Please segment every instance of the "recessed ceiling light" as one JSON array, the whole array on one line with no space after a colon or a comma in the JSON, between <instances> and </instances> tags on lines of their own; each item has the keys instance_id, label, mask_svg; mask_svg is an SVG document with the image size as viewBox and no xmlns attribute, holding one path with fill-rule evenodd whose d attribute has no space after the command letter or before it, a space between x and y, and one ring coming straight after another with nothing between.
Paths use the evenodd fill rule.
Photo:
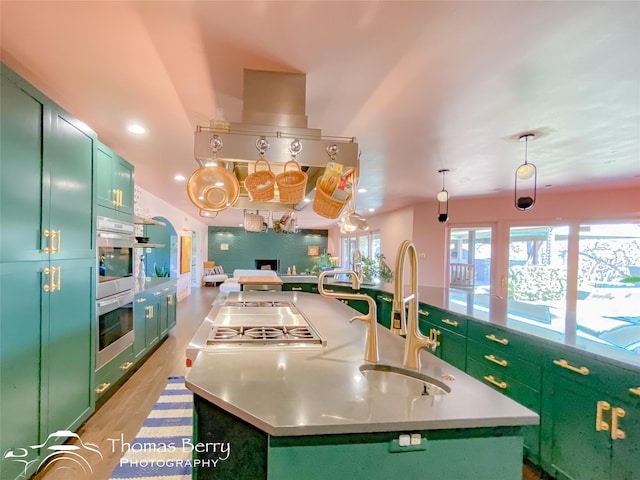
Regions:
<instances>
[{"instance_id":1,"label":"recessed ceiling light","mask_svg":"<svg viewBox=\"0 0 640 480\"><path fill-rule=\"evenodd\" d=\"M304 200L303 201L307 203L311 201L310 200L309 198L304 198Z\"/></svg>"},{"instance_id":2,"label":"recessed ceiling light","mask_svg":"<svg viewBox=\"0 0 640 480\"><path fill-rule=\"evenodd\" d=\"M179 174L175 176L174 179L178 181L182 181L186 180L186 177L182 175Z\"/></svg>"},{"instance_id":3,"label":"recessed ceiling light","mask_svg":"<svg viewBox=\"0 0 640 480\"><path fill-rule=\"evenodd\" d=\"M135 134L140 135L146 133L146 132L145 128L138 124L130 124L127 128L129 132Z\"/></svg>"},{"instance_id":4,"label":"recessed ceiling light","mask_svg":"<svg viewBox=\"0 0 640 480\"><path fill-rule=\"evenodd\" d=\"M375 210L375 208L369 208L368 211L370 212L374 212Z\"/></svg>"},{"instance_id":5,"label":"recessed ceiling light","mask_svg":"<svg viewBox=\"0 0 640 480\"><path fill-rule=\"evenodd\" d=\"M364 193L368 191L366 188L359 188L358 191L360 193Z\"/></svg>"}]
</instances>

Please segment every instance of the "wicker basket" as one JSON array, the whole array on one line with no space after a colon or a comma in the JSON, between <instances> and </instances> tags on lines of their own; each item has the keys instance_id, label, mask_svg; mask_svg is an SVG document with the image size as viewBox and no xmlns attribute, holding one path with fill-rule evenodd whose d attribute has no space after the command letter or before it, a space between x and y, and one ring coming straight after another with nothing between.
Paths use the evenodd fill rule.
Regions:
<instances>
[{"instance_id":1,"label":"wicker basket","mask_svg":"<svg viewBox=\"0 0 640 480\"><path fill-rule=\"evenodd\" d=\"M244 183L245 187L248 192L251 201L268 201L273 199L274 195L274 190L276 178L272 172L269 162L263 159L258 159L254 165L254 172L248 175L245 179ZM261 162L267 165L267 170L257 171L258 165Z\"/></svg>"},{"instance_id":2,"label":"wicker basket","mask_svg":"<svg viewBox=\"0 0 640 480\"><path fill-rule=\"evenodd\" d=\"M244 213L244 225L245 231L250 232L263 232L267 230L267 221L257 210L255 213L245 210Z\"/></svg>"},{"instance_id":3,"label":"wicker basket","mask_svg":"<svg viewBox=\"0 0 640 480\"><path fill-rule=\"evenodd\" d=\"M307 180L307 174L301 171L300 166L295 160L290 160L284 164L284 171L276 176L276 180L279 192L280 202L285 203L299 203L304 199ZM287 165L293 164L298 170L287 171Z\"/></svg>"},{"instance_id":4,"label":"wicker basket","mask_svg":"<svg viewBox=\"0 0 640 480\"><path fill-rule=\"evenodd\" d=\"M316 183L316 191L312 207L317 214L330 219L334 219L338 217L341 211L348 201L350 200L351 196L344 200L345 201L338 200L332 197L320 188L320 178Z\"/></svg>"}]
</instances>

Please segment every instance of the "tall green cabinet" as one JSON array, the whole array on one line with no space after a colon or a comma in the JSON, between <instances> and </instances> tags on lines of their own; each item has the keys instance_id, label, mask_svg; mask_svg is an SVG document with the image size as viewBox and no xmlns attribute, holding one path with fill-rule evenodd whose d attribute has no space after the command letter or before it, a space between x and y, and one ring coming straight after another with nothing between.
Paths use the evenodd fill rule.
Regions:
<instances>
[{"instance_id":1,"label":"tall green cabinet","mask_svg":"<svg viewBox=\"0 0 640 480\"><path fill-rule=\"evenodd\" d=\"M125 221L132 222L134 207L134 166L128 162L102 143L98 142L96 156L96 204L97 214L103 216Z\"/></svg>"},{"instance_id":2,"label":"tall green cabinet","mask_svg":"<svg viewBox=\"0 0 640 480\"><path fill-rule=\"evenodd\" d=\"M25 448L44 442L50 434L60 430L75 430L93 411L94 402L91 390L94 356L93 351L95 262L93 166L97 136L2 64L0 82L0 262L0 431L0 451ZM24 473L24 463L4 459L0 465L0 479L13 479ZM36 457L44 452L33 451Z\"/></svg>"}]
</instances>

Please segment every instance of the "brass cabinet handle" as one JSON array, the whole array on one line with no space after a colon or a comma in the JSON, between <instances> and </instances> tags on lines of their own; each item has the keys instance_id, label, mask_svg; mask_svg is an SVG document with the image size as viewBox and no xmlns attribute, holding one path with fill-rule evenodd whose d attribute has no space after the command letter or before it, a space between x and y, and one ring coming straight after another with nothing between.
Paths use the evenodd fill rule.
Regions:
<instances>
[{"instance_id":1,"label":"brass cabinet handle","mask_svg":"<svg viewBox=\"0 0 640 480\"><path fill-rule=\"evenodd\" d=\"M327 292L332 293L335 291L332 289L326 289L325 287L324 291Z\"/></svg>"},{"instance_id":2,"label":"brass cabinet handle","mask_svg":"<svg viewBox=\"0 0 640 480\"><path fill-rule=\"evenodd\" d=\"M509 342L510 341L506 338L499 338L494 335L494 334L491 334L484 336L488 339L495 342L499 343L503 345L507 345Z\"/></svg>"},{"instance_id":3,"label":"brass cabinet handle","mask_svg":"<svg viewBox=\"0 0 640 480\"><path fill-rule=\"evenodd\" d=\"M136 302L138 303L142 303L146 301L146 299L144 298L140 298L136 299Z\"/></svg>"},{"instance_id":4,"label":"brass cabinet handle","mask_svg":"<svg viewBox=\"0 0 640 480\"><path fill-rule=\"evenodd\" d=\"M55 237L55 231L50 231L52 230L45 229L43 232L44 237L48 239L48 246L43 248L43 252L47 254L52 253L53 245L52 246L53 240L54 235Z\"/></svg>"},{"instance_id":5,"label":"brass cabinet handle","mask_svg":"<svg viewBox=\"0 0 640 480\"><path fill-rule=\"evenodd\" d=\"M424 316L429 316L429 312L425 310L420 309L419 308L418 313Z\"/></svg>"},{"instance_id":6,"label":"brass cabinet handle","mask_svg":"<svg viewBox=\"0 0 640 480\"><path fill-rule=\"evenodd\" d=\"M52 247L51 253L60 253L61 237L61 230L56 230L58 231L53 231L52 237L52 245L54 240L55 239L56 240L56 244L53 248L53 244Z\"/></svg>"},{"instance_id":7,"label":"brass cabinet handle","mask_svg":"<svg viewBox=\"0 0 640 480\"><path fill-rule=\"evenodd\" d=\"M583 366L581 367L576 367L569 364L567 360L563 359L559 359L561 360L553 360L553 363L556 365L569 370L580 374L585 376L590 374L590 372L588 368Z\"/></svg>"},{"instance_id":8,"label":"brass cabinet handle","mask_svg":"<svg viewBox=\"0 0 640 480\"><path fill-rule=\"evenodd\" d=\"M173 294L169 294L167 297L167 301L168 305L173 305Z\"/></svg>"},{"instance_id":9,"label":"brass cabinet handle","mask_svg":"<svg viewBox=\"0 0 640 480\"><path fill-rule=\"evenodd\" d=\"M619 407L615 407L612 409L611 432L611 440L625 439L626 435L625 432L618 428L618 419L623 418L626 414L625 410Z\"/></svg>"},{"instance_id":10,"label":"brass cabinet handle","mask_svg":"<svg viewBox=\"0 0 640 480\"><path fill-rule=\"evenodd\" d=\"M453 321L447 318L445 318L441 320L441 321L446 324L454 327L458 327L459 323L457 321Z\"/></svg>"},{"instance_id":11,"label":"brass cabinet handle","mask_svg":"<svg viewBox=\"0 0 640 480\"><path fill-rule=\"evenodd\" d=\"M635 387L637 388L629 388L629 391L633 394L639 396L640 396L640 387Z\"/></svg>"},{"instance_id":12,"label":"brass cabinet handle","mask_svg":"<svg viewBox=\"0 0 640 480\"><path fill-rule=\"evenodd\" d=\"M302 291L302 287L292 287L291 290L294 291Z\"/></svg>"},{"instance_id":13,"label":"brass cabinet handle","mask_svg":"<svg viewBox=\"0 0 640 480\"><path fill-rule=\"evenodd\" d=\"M61 267L56 267L51 269L57 272L57 281L54 286L52 290L53 292L53 289L57 289L59 292L61 289ZM52 275L52 279L54 277L53 273Z\"/></svg>"},{"instance_id":14,"label":"brass cabinet handle","mask_svg":"<svg viewBox=\"0 0 640 480\"><path fill-rule=\"evenodd\" d=\"M121 190L119 190L119 206L122 206L123 204L123 191Z\"/></svg>"},{"instance_id":15,"label":"brass cabinet handle","mask_svg":"<svg viewBox=\"0 0 640 480\"><path fill-rule=\"evenodd\" d=\"M114 206L118 206L118 191L117 189L113 189L112 191L114 198L112 201L112 203Z\"/></svg>"},{"instance_id":16,"label":"brass cabinet handle","mask_svg":"<svg viewBox=\"0 0 640 480\"><path fill-rule=\"evenodd\" d=\"M120 366L120 369L124 371L128 370L133 364L133 363L129 361L124 364Z\"/></svg>"},{"instance_id":17,"label":"brass cabinet handle","mask_svg":"<svg viewBox=\"0 0 640 480\"><path fill-rule=\"evenodd\" d=\"M596 417L596 421L595 430L598 431L605 431L609 430L609 424L602 419L603 415L603 411L608 411L611 407L609 403L605 401L597 401Z\"/></svg>"},{"instance_id":18,"label":"brass cabinet handle","mask_svg":"<svg viewBox=\"0 0 640 480\"><path fill-rule=\"evenodd\" d=\"M159 296L162 295L162 292L153 292L154 297L155 296Z\"/></svg>"},{"instance_id":19,"label":"brass cabinet handle","mask_svg":"<svg viewBox=\"0 0 640 480\"><path fill-rule=\"evenodd\" d=\"M493 354L489 355L484 355L484 358L498 365L503 367L507 367L508 366L508 362L504 359L500 360L496 358Z\"/></svg>"},{"instance_id":20,"label":"brass cabinet handle","mask_svg":"<svg viewBox=\"0 0 640 480\"><path fill-rule=\"evenodd\" d=\"M385 296L381 297L382 300L386 302L391 303L393 302L393 299Z\"/></svg>"},{"instance_id":21,"label":"brass cabinet handle","mask_svg":"<svg viewBox=\"0 0 640 480\"><path fill-rule=\"evenodd\" d=\"M48 284L44 284L43 289L44 291L48 292L52 290L52 280L51 276L50 276ZM47 267L46 266L43 270L43 274L45 275L51 275L51 269Z\"/></svg>"},{"instance_id":22,"label":"brass cabinet handle","mask_svg":"<svg viewBox=\"0 0 640 480\"><path fill-rule=\"evenodd\" d=\"M487 375L489 376L484 376L484 379L488 382L496 386L501 389L506 389L508 385L507 384L506 382L502 381L498 381L492 376L494 375Z\"/></svg>"},{"instance_id":23,"label":"brass cabinet handle","mask_svg":"<svg viewBox=\"0 0 640 480\"><path fill-rule=\"evenodd\" d=\"M103 383L96 388L95 391L98 394L100 394L107 390L111 385L110 383Z\"/></svg>"},{"instance_id":24,"label":"brass cabinet handle","mask_svg":"<svg viewBox=\"0 0 640 480\"><path fill-rule=\"evenodd\" d=\"M441 332L435 328L431 328L429 331L429 337L431 341L433 346L431 347L432 351L435 351L436 347L441 345L439 341L438 340L439 335L440 336Z\"/></svg>"}]
</instances>

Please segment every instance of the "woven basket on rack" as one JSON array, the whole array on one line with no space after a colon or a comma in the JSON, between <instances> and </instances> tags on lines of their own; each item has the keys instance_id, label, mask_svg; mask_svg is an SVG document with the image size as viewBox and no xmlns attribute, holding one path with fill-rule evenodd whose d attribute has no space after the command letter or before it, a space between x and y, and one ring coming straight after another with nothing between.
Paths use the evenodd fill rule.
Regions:
<instances>
[{"instance_id":1,"label":"woven basket on rack","mask_svg":"<svg viewBox=\"0 0 640 480\"><path fill-rule=\"evenodd\" d=\"M338 200L332 197L320 188L320 178L316 183L316 191L312 207L316 213L326 218L333 219L337 218L343 208L352 196L350 195L344 201Z\"/></svg>"},{"instance_id":2,"label":"woven basket on rack","mask_svg":"<svg viewBox=\"0 0 640 480\"><path fill-rule=\"evenodd\" d=\"M245 178L244 185L248 192L251 201L268 201L273 199L274 195L274 188L276 180L276 176L272 172L269 162L263 159L258 159L254 165L254 172L250 174ZM258 164L262 162L267 165L267 170L257 171Z\"/></svg>"},{"instance_id":3,"label":"woven basket on rack","mask_svg":"<svg viewBox=\"0 0 640 480\"><path fill-rule=\"evenodd\" d=\"M276 181L278 186L280 202L285 203L299 203L304 199L307 180L307 173L300 171L300 165L294 160L290 160L284 164L284 171L276 176ZM298 169L296 170L287 171L287 165L293 164Z\"/></svg>"},{"instance_id":4,"label":"woven basket on rack","mask_svg":"<svg viewBox=\"0 0 640 480\"><path fill-rule=\"evenodd\" d=\"M267 227L266 219L256 211L255 213L244 210L244 225L245 231L252 232L262 232L266 231Z\"/></svg>"}]
</instances>

